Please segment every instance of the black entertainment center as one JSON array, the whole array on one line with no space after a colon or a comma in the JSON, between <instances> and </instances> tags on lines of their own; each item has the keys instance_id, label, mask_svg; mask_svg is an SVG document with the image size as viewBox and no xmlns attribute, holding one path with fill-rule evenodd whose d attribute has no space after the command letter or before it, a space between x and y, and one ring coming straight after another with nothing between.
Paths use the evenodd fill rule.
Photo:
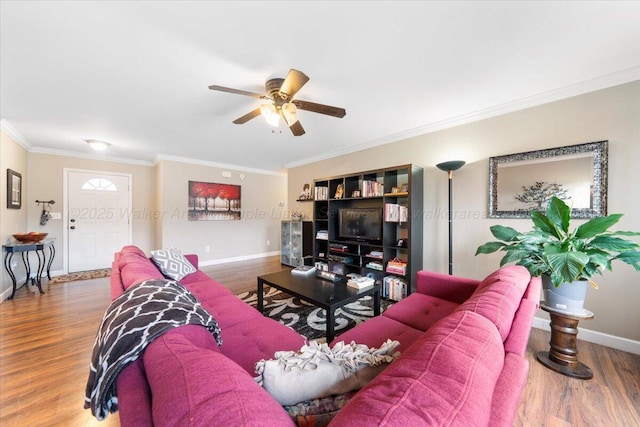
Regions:
<instances>
[{"instance_id":1,"label":"black entertainment center","mask_svg":"<svg viewBox=\"0 0 640 427\"><path fill-rule=\"evenodd\" d=\"M372 277L381 287L382 297L398 300L415 291L415 273L422 268L422 249L423 233L422 218L423 172L422 168L409 164L399 166L314 180L314 262L318 270L323 270L338 276L357 275Z\"/></svg>"}]
</instances>

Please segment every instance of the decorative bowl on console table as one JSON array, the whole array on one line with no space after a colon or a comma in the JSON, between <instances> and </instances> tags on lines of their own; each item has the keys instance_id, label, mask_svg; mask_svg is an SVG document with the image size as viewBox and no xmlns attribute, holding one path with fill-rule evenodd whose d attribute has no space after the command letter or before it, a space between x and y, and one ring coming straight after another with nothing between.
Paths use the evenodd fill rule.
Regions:
<instances>
[{"instance_id":1,"label":"decorative bowl on console table","mask_svg":"<svg viewBox=\"0 0 640 427\"><path fill-rule=\"evenodd\" d=\"M47 233L29 232L31 233L19 233L13 234L14 239L22 243L32 243L39 242L45 238L49 234Z\"/></svg>"}]
</instances>

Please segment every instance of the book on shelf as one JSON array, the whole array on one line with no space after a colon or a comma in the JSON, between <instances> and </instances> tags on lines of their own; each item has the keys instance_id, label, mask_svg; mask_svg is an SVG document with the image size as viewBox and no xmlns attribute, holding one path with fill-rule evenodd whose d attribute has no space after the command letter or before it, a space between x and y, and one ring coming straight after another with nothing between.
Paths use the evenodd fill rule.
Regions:
<instances>
[{"instance_id":1,"label":"book on shelf","mask_svg":"<svg viewBox=\"0 0 640 427\"><path fill-rule=\"evenodd\" d=\"M382 296L389 299L397 301L401 300L407 296L407 282L404 280L395 276L385 276L383 282Z\"/></svg>"},{"instance_id":2,"label":"book on shelf","mask_svg":"<svg viewBox=\"0 0 640 427\"><path fill-rule=\"evenodd\" d=\"M291 270L291 274L295 275L304 276L309 276L315 274L316 270L316 267L312 266L303 265L295 268Z\"/></svg>"},{"instance_id":3,"label":"book on shelf","mask_svg":"<svg viewBox=\"0 0 640 427\"><path fill-rule=\"evenodd\" d=\"M389 203L385 203L384 210L384 217L385 221L392 222L408 222L408 209L406 206L395 204Z\"/></svg>"},{"instance_id":4,"label":"book on shelf","mask_svg":"<svg viewBox=\"0 0 640 427\"><path fill-rule=\"evenodd\" d=\"M375 261L371 261L366 263L365 267L370 269L379 271L383 271L383 265L381 262Z\"/></svg>"},{"instance_id":5,"label":"book on shelf","mask_svg":"<svg viewBox=\"0 0 640 427\"><path fill-rule=\"evenodd\" d=\"M331 251L344 252L348 252L349 249L348 246L340 244L332 243L329 246L329 247Z\"/></svg>"},{"instance_id":6,"label":"book on shelf","mask_svg":"<svg viewBox=\"0 0 640 427\"><path fill-rule=\"evenodd\" d=\"M383 184L376 181L366 180L362 182L362 197L375 197L383 195Z\"/></svg>"},{"instance_id":7,"label":"book on shelf","mask_svg":"<svg viewBox=\"0 0 640 427\"><path fill-rule=\"evenodd\" d=\"M323 240L328 240L328 231L326 230L318 230L316 233L316 239Z\"/></svg>"},{"instance_id":8,"label":"book on shelf","mask_svg":"<svg viewBox=\"0 0 640 427\"><path fill-rule=\"evenodd\" d=\"M320 186L321 187L316 187L314 188L314 192L315 200L327 200L328 198L328 187L324 187Z\"/></svg>"},{"instance_id":9,"label":"book on shelf","mask_svg":"<svg viewBox=\"0 0 640 427\"><path fill-rule=\"evenodd\" d=\"M381 251L371 250L366 256L370 258L382 259L383 257L383 252Z\"/></svg>"}]
</instances>

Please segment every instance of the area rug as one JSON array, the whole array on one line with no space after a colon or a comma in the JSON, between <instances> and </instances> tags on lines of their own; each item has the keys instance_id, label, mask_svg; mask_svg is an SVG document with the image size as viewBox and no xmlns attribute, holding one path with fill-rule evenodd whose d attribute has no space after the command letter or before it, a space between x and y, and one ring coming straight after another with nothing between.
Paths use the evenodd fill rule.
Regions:
<instances>
[{"instance_id":1,"label":"area rug","mask_svg":"<svg viewBox=\"0 0 640 427\"><path fill-rule=\"evenodd\" d=\"M298 298L272 288L264 288L268 291L264 294L264 314L293 329L310 340L326 338L326 313L324 309L316 307ZM366 296L335 311L335 331L337 335L372 317L373 317L373 296ZM237 296L250 305L257 307L257 295L255 291L238 294ZM382 299L381 304L381 313L394 302Z\"/></svg>"},{"instance_id":2,"label":"area rug","mask_svg":"<svg viewBox=\"0 0 640 427\"><path fill-rule=\"evenodd\" d=\"M111 267L106 269L102 269L78 272L53 277L48 283L52 284L82 280L86 280L100 278L109 277L111 274Z\"/></svg>"}]
</instances>

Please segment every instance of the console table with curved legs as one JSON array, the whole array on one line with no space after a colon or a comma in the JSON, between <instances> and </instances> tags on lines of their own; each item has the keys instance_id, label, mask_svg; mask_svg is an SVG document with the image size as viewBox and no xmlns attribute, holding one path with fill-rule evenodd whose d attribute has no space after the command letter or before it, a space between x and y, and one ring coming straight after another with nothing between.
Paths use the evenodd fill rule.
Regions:
<instances>
[{"instance_id":1,"label":"console table with curved legs","mask_svg":"<svg viewBox=\"0 0 640 427\"><path fill-rule=\"evenodd\" d=\"M50 270L55 254L55 247L53 238L39 242L21 243L6 244L1 247L5 253L4 262L4 267L12 281L12 295L7 299L13 299L18 288L27 284L29 280L38 287L40 293L44 294L41 284L41 278L46 268L47 278L51 280ZM13 254L20 253L26 272L26 279L24 284L19 286L12 266ZM31 278L31 269L29 261L29 252L35 252L38 259L38 267L35 276ZM45 252L45 248L49 248L49 255L48 260Z\"/></svg>"}]
</instances>

